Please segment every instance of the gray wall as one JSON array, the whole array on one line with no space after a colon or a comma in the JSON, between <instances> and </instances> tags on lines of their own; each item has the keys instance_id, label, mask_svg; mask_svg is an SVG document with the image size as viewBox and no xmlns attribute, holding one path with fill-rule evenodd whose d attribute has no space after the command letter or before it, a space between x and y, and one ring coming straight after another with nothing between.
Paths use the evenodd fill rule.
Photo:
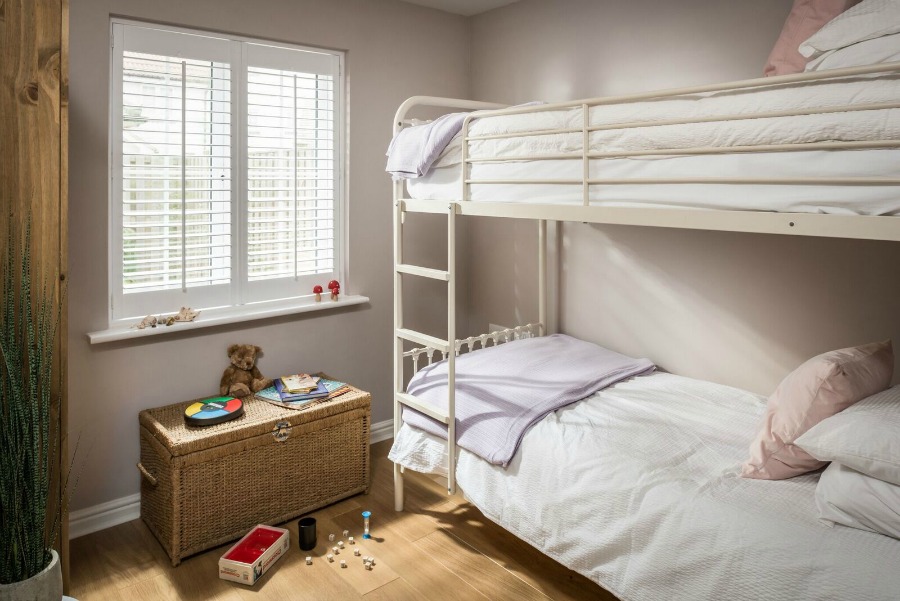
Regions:
<instances>
[{"instance_id":1,"label":"gray wall","mask_svg":"<svg viewBox=\"0 0 900 601\"><path fill-rule=\"evenodd\" d=\"M893 243L815 239L576 224L564 224L560 294L561 330L629 354L647 356L671 371L769 394L784 375L808 357L830 349L891 337L900 351L900 245ZM758 77L792 3L787 0L757 0L753 2L629 0L526 0L473 18L472 43L472 91L475 98L513 103L537 99L556 101ZM479 331L489 322L507 325L536 317L535 232L533 224L482 220L469 223L470 330ZM894 379L900 381L900 365Z\"/></svg>"},{"instance_id":2,"label":"gray wall","mask_svg":"<svg viewBox=\"0 0 900 601\"><path fill-rule=\"evenodd\" d=\"M392 304L390 182L382 170L392 115L401 101L414 94L466 97L468 92L468 24L465 18L392 0L155 0L78 0L71 5L70 167L70 432L73 442L80 438L76 470L80 479L70 507L75 510L137 493L138 413L141 409L213 394L227 362L224 349L232 342L256 343L266 350L259 367L270 376L298 369L322 370L373 392L373 422L390 419ZM89 345L84 333L107 327L107 277L109 18L113 15L348 51L349 135L350 288L345 291L370 296L371 304L328 313L313 313L146 339L136 342ZM425 288L426 300L441 293ZM444 246L434 245L436 258ZM427 241L428 229L418 232Z\"/></svg>"}]
</instances>

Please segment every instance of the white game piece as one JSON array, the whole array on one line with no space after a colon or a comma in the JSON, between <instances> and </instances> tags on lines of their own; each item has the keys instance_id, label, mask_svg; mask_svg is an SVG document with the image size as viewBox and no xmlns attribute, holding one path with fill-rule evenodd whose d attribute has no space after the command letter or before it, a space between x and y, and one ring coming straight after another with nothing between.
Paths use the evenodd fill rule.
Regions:
<instances>
[{"instance_id":1,"label":"white game piece","mask_svg":"<svg viewBox=\"0 0 900 601\"><path fill-rule=\"evenodd\" d=\"M337 546L341 549L345 548L344 547L344 542L342 541L338 541Z\"/></svg>"},{"instance_id":2,"label":"white game piece","mask_svg":"<svg viewBox=\"0 0 900 601\"><path fill-rule=\"evenodd\" d=\"M365 569L371 571L372 569L372 564L371 564L367 562L364 565Z\"/></svg>"},{"instance_id":3,"label":"white game piece","mask_svg":"<svg viewBox=\"0 0 900 601\"><path fill-rule=\"evenodd\" d=\"M361 549L358 548L354 549L354 555L356 556L360 556L361 554L360 550Z\"/></svg>"},{"instance_id":4,"label":"white game piece","mask_svg":"<svg viewBox=\"0 0 900 601\"><path fill-rule=\"evenodd\" d=\"M369 557L369 562L374 566L376 564L375 559L374 557Z\"/></svg>"},{"instance_id":5,"label":"white game piece","mask_svg":"<svg viewBox=\"0 0 900 601\"><path fill-rule=\"evenodd\" d=\"M328 539L331 543L332 542L335 540L335 535L332 533L330 533L328 537Z\"/></svg>"},{"instance_id":6,"label":"white game piece","mask_svg":"<svg viewBox=\"0 0 900 601\"><path fill-rule=\"evenodd\" d=\"M326 555L328 562L334 562L334 556L330 553Z\"/></svg>"},{"instance_id":7,"label":"white game piece","mask_svg":"<svg viewBox=\"0 0 900 601\"><path fill-rule=\"evenodd\" d=\"M307 566L308 565L312 565L312 557L310 556L308 556L305 558Z\"/></svg>"},{"instance_id":8,"label":"white game piece","mask_svg":"<svg viewBox=\"0 0 900 601\"><path fill-rule=\"evenodd\" d=\"M348 539L349 544L353 545L354 543L355 545L355 541L353 536L349 536Z\"/></svg>"},{"instance_id":9,"label":"white game piece","mask_svg":"<svg viewBox=\"0 0 900 601\"><path fill-rule=\"evenodd\" d=\"M341 568L347 568L347 564L345 560L341 560L340 563Z\"/></svg>"},{"instance_id":10,"label":"white game piece","mask_svg":"<svg viewBox=\"0 0 900 601\"><path fill-rule=\"evenodd\" d=\"M332 548L332 552L336 555L340 553L339 547L335 546Z\"/></svg>"},{"instance_id":11,"label":"white game piece","mask_svg":"<svg viewBox=\"0 0 900 601\"><path fill-rule=\"evenodd\" d=\"M345 530L347 529L343 530L343 537L346 538L349 536L349 530Z\"/></svg>"}]
</instances>

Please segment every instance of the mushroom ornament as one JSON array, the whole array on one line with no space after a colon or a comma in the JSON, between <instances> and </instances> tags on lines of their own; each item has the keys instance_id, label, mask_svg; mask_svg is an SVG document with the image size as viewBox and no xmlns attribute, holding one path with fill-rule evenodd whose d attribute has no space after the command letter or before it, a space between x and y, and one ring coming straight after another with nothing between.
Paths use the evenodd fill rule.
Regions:
<instances>
[{"instance_id":1,"label":"mushroom ornament","mask_svg":"<svg viewBox=\"0 0 900 601\"><path fill-rule=\"evenodd\" d=\"M321 300L321 295L323 291L323 289L321 285L315 285L313 289L313 293L315 294L315 298L316 302L320 302Z\"/></svg>"},{"instance_id":2,"label":"mushroom ornament","mask_svg":"<svg viewBox=\"0 0 900 601\"><path fill-rule=\"evenodd\" d=\"M331 280L328 284L328 288L331 292L331 300L336 301L340 292L340 283L336 280Z\"/></svg>"}]
</instances>

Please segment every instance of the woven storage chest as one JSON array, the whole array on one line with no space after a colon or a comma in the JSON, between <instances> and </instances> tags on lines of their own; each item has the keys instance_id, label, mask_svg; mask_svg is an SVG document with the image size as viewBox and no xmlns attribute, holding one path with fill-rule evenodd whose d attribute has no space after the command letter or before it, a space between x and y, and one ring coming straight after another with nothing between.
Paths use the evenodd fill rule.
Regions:
<instances>
[{"instance_id":1,"label":"woven storage chest","mask_svg":"<svg viewBox=\"0 0 900 601\"><path fill-rule=\"evenodd\" d=\"M301 410L288 409L251 397L245 400L245 415L233 421L201 428L186 427L182 412L193 401L142 411L139 416L141 455L141 516L170 556L173 565L178 565L183 558L243 536L250 528L261 523L273 525L369 489L370 394L354 389L333 399L315 402Z\"/></svg>"}]
</instances>

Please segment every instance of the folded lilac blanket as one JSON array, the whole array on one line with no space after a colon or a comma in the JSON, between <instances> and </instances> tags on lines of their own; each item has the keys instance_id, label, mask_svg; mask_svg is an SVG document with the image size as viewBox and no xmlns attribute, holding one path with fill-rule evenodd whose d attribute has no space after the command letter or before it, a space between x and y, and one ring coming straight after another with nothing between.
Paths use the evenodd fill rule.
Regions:
<instances>
[{"instance_id":1,"label":"folded lilac blanket","mask_svg":"<svg viewBox=\"0 0 900 601\"><path fill-rule=\"evenodd\" d=\"M388 149L386 171L392 174L394 179L412 179L424 176L455 135L460 132L467 113L461 112L443 115L431 122L401 130L392 140Z\"/></svg>"},{"instance_id":2,"label":"folded lilac blanket","mask_svg":"<svg viewBox=\"0 0 900 601\"><path fill-rule=\"evenodd\" d=\"M599 390L625 379L653 371L656 367L649 360L631 358L593 344L560 334L520 340L462 355L456 361L456 432L458 445L496 465L506 466L512 458L528 428L552 411L587 397ZM419 371L409 383L408 392L424 402L446 412L447 406L447 362L442 360ZM408 424L443 438L447 437L446 426L412 409L404 408L403 419Z\"/></svg>"}]
</instances>

